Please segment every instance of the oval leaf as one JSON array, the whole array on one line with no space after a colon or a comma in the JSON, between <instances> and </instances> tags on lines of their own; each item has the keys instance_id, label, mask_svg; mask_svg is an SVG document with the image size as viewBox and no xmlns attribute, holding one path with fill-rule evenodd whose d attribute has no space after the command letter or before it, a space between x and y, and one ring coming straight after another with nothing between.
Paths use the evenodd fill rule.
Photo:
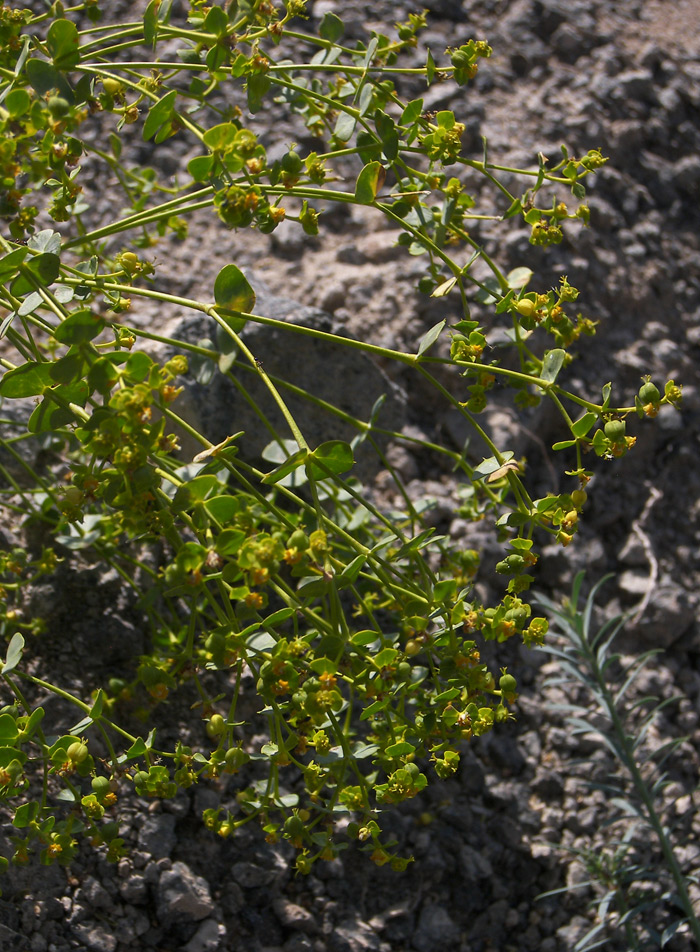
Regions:
<instances>
[{"instance_id":1,"label":"oval leaf","mask_svg":"<svg viewBox=\"0 0 700 952\"><path fill-rule=\"evenodd\" d=\"M6 658L2 670L3 674L7 674L15 668L21 659L25 643L23 636L18 632L13 635L9 643Z\"/></svg>"},{"instance_id":2,"label":"oval leaf","mask_svg":"<svg viewBox=\"0 0 700 952\"><path fill-rule=\"evenodd\" d=\"M47 252L38 255L29 260L22 266L20 275L15 280L12 285L12 293L18 297L35 290L37 284L42 287L48 287L55 281L59 274L60 268L60 258L55 254Z\"/></svg>"},{"instance_id":3,"label":"oval leaf","mask_svg":"<svg viewBox=\"0 0 700 952\"><path fill-rule=\"evenodd\" d=\"M54 332L55 339L64 344L73 345L83 343L91 340L103 330L105 323L103 319L88 309L82 309L71 314Z\"/></svg>"},{"instance_id":4,"label":"oval leaf","mask_svg":"<svg viewBox=\"0 0 700 952\"><path fill-rule=\"evenodd\" d=\"M574 436L578 438L585 436L595 423L598 417L595 413L588 411L571 426L571 430Z\"/></svg>"},{"instance_id":5,"label":"oval leaf","mask_svg":"<svg viewBox=\"0 0 700 952\"><path fill-rule=\"evenodd\" d=\"M42 394L52 383L50 372L51 364L47 362L28 362L12 370L5 373L0 381L0 396L12 398L20 398Z\"/></svg>"},{"instance_id":6,"label":"oval leaf","mask_svg":"<svg viewBox=\"0 0 700 952\"><path fill-rule=\"evenodd\" d=\"M555 381L564 363L566 356L566 352L562 349L557 348L547 352L544 357L542 370L540 375L542 379L550 383Z\"/></svg>"},{"instance_id":7,"label":"oval leaf","mask_svg":"<svg viewBox=\"0 0 700 952\"><path fill-rule=\"evenodd\" d=\"M374 161L367 164L361 171L356 182L355 195L356 201L362 204L371 204L376 199L376 195L383 185L386 175L386 171L379 161Z\"/></svg>"},{"instance_id":8,"label":"oval leaf","mask_svg":"<svg viewBox=\"0 0 700 952\"><path fill-rule=\"evenodd\" d=\"M78 47L79 40L77 27L73 22L67 19L61 18L54 21L49 28L47 35L47 46L57 69L66 70L73 68L80 61L80 55Z\"/></svg>"},{"instance_id":9,"label":"oval leaf","mask_svg":"<svg viewBox=\"0 0 700 952\"><path fill-rule=\"evenodd\" d=\"M220 271L216 278L214 286L214 295L217 306L230 310L242 312L250 312L255 305L256 295L245 276L235 264L228 264Z\"/></svg>"},{"instance_id":10,"label":"oval leaf","mask_svg":"<svg viewBox=\"0 0 700 952\"><path fill-rule=\"evenodd\" d=\"M307 473L316 480L326 478L330 475L338 475L351 469L354 463L352 449L348 443L338 440L333 440L322 444L310 454L307 464ZM315 461L321 465L314 465Z\"/></svg>"},{"instance_id":11,"label":"oval leaf","mask_svg":"<svg viewBox=\"0 0 700 952\"><path fill-rule=\"evenodd\" d=\"M291 456L280 466L266 475L261 481L265 484L272 485L278 482L303 464L307 458L308 452L306 449L300 449Z\"/></svg>"},{"instance_id":12,"label":"oval leaf","mask_svg":"<svg viewBox=\"0 0 700 952\"><path fill-rule=\"evenodd\" d=\"M422 338L419 345L417 354L420 356L426 352L435 342L437 340L447 321L443 320L442 321L434 325Z\"/></svg>"}]
</instances>

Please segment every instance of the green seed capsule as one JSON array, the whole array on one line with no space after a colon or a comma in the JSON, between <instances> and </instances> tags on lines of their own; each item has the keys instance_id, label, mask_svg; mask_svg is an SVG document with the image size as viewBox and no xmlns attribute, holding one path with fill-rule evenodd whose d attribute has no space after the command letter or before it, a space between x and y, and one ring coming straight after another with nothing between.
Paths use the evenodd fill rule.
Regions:
<instances>
[{"instance_id":1,"label":"green seed capsule","mask_svg":"<svg viewBox=\"0 0 700 952\"><path fill-rule=\"evenodd\" d=\"M47 105L49 112L54 119L60 119L66 117L70 111L70 103L62 97L58 96L53 96L49 98Z\"/></svg>"},{"instance_id":2,"label":"green seed capsule","mask_svg":"<svg viewBox=\"0 0 700 952\"><path fill-rule=\"evenodd\" d=\"M88 749L86 743L77 741L73 743L67 748L66 753L69 759L75 764L79 764L85 761L88 755Z\"/></svg>"},{"instance_id":3,"label":"green seed capsule","mask_svg":"<svg viewBox=\"0 0 700 952\"><path fill-rule=\"evenodd\" d=\"M639 389L639 398L643 406L660 402L661 396L659 391L655 384L651 382L647 382Z\"/></svg>"},{"instance_id":4,"label":"green seed capsule","mask_svg":"<svg viewBox=\"0 0 700 952\"><path fill-rule=\"evenodd\" d=\"M626 430L626 425L624 421L620 420L610 420L605 424L604 429L605 436L613 443L622 441L624 439Z\"/></svg>"}]
</instances>

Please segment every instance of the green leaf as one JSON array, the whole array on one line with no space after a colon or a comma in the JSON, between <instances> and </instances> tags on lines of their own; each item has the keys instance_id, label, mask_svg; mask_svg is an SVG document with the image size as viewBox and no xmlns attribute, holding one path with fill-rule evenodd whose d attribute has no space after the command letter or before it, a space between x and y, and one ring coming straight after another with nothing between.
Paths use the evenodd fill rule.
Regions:
<instances>
[{"instance_id":1,"label":"green leaf","mask_svg":"<svg viewBox=\"0 0 700 952\"><path fill-rule=\"evenodd\" d=\"M526 287L533 275L533 271L529 268L525 267L518 267L511 271L507 277L508 287L517 290Z\"/></svg>"},{"instance_id":2,"label":"green leaf","mask_svg":"<svg viewBox=\"0 0 700 952\"><path fill-rule=\"evenodd\" d=\"M238 551L245 540L245 533L241 530L228 528L221 531L216 539L215 548L218 554L222 556L230 556L234 554Z\"/></svg>"},{"instance_id":3,"label":"green leaf","mask_svg":"<svg viewBox=\"0 0 700 952\"><path fill-rule=\"evenodd\" d=\"M16 740L19 732L14 718L10 713L0 714L0 746L13 746Z\"/></svg>"},{"instance_id":4,"label":"green leaf","mask_svg":"<svg viewBox=\"0 0 700 952\"><path fill-rule=\"evenodd\" d=\"M341 38L344 32L344 26L343 22L338 16L331 12L326 12L318 29L319 34L322 38L334 43Z\"/></svg>"},{"instance_id":5,"label":"green leaf","mask_svg":"<svg viewBox=\"0 0 700 952\"><path fill-rule=\"evenodd\" d=\"M410 101L403 110L400 121L402 125L412 125L421 115L423 111L423 99L421 98Z\"/></svg>"},{"instance_id":6,"label":"green leaf","mask_svg":"<svg viewBox=\"0 0 700 952\"><path fill-rule=\"evenodd\" d=\"M379 749L379 745L375 744L359 743L352 751L354 759L365 759L375 754Z\"/></svg>"},{"instance_id":7,"label":"green leaf","mask_svg":"<svg viewBox=\"0 0 700 952\"><path fill-rule=\"evenodd\" d=\"M426 82L429 87L433 82L435 77L436 69L434 59L430 50L427 51L426 66Z\"/></svg>"},{"instance_id":8,"label":"green leaf","mask_svg":"<svg viewBox=\"0 0 700 952\"><path fill-rule=\"evenodd\" d=\"M502 454L500 461L494 456L483 460L474 470L472 474L472 479L477 480L488 476L500 469L504 464L513 458L514 454L512 451L507 451Z\"/></svg>"},{"instance_id":9,"label":"green leaf","mask_svg":"<svg viewBox=\"0 0 700 952\"><path fill-rule=\"evenodd\" d=\"M22 657L25 641L21 633L17 632L12 637L8 646L6 657L2 669L2 674L7 674L16 668Z\"/></svg>"},{"instance_id":10,"label":"green leaf","mask_svg":"<svg viewBox=\"0 0 700 952\"><path fill-rule=\"evenodd\" d=\"M565 441L560 441L552 445L552 449L556 451L562 450L576 445L577 440L563 440Z\"/></svg>"},{"instance_id":11,"label":"green leaf","mask_svg":"<svg viewBox=\"0 0 700 952\"><path fill-rule=\"evenodd\" d=\"M208 386L215 376L217 364L216 361L218 355L214 349L213 343L208 337L198 340L197 345L206 349L211 350L211 356L195 353L188 356L189 372L201 386Z\"/></svg>"},{"instance_id":12,"label":"green leaf","mask_svg":"<svg viewBox=\"0 0 700 952\"><path fill-rule=\"evenodd\" d=\"M101 716L104 704L105 696L104 691L99 687L93 705L90 711L90 717L94 720L98 719Z\"/></svg>"},{"instance_id":13,"label":"green leaf","mask_svg":"<svg viewBox=\"0 0 700 952\"><path fill-rule=\"evenodd\" d=\"M154 364L153 360L148 355L141 351L135 351L129 355L125 365L125 372L131 381L139 383L144 381L149 375Z\"/></svg>"},{"instance_id":14,"label":"green leaf","mask_svg":"<svg viewBox=\"0 0 700 952\"><path fill-rule=\"evenodd\" d=\"M358 577L363 566L367 560L367 556L363 555L358 555L350 562L336 578L336 582L340 588L350 584L354 583Z\"/></svg>"},{"instance_id":15,"label":"green leaf","mask_svg":"<svg viewBox=\"0 0 700 952\"><path fill-rule=\"evenodd\" d=\"M311 661L309 667L317 674L335 674L337 670L337 664L329 658L321 657L322 658L317 658Z\"/></svg>"},{"instance_id":16,"label":"green leaf","mask_svg":"<svg viewBox=\"0 0 700 952\"><path fill-rule=\"evenodd\" d=\"M247 99L249 111L254 114L261 110L262 100L271 87L271 80L265 73L253 73L249 78L247 84Z\"/></svg>"},{"instance_id":17,"label":"green leaf","mask_svg":"<svg viewBox=\"0 0 700 952\"><path fill-rule=\"evenodd\" d=\"M49 62L36 58L31 58L26 62L25 71L29 82L36 92L43 96L50 91L56 89L67 101L72 102L74 98L72 89L66 78Z\"/></svg>"},{"instance_id":18,"label":"green leaf","mask_svg":"<svg viewBox=\"0 0 700 952\"><path fill-rule=\"evenodd\" d=\"M40 395L52 382L50 374L51 362L27 362L12 370L5 373L0 381L0 396L12 398L19 398Z\"/></svg>"},{"instance_id":19,"label":"green leaf","mask_svg":"<svg viewBox=\"0 0 700 952\"><path fill-rule=\"evenodd\" d=\"M15 812L12 823L16 828L21 829L26 828L37 816L40 810L40 806L38 802L34 801L30 801L19 806Z\"/></svg>"},{"instance_id":20,"label":"green leaf","mask_svg":"<svg viewBox=\"0 0 700 952\"><path fill-rule=\"evenodd\" d=\"M358 632L357 632L351 636L350 641L353 645L365 647L372 644L378 640L380 636L375 630L363 630Z\"/></svg>"},{"instance_id":21,"label":"green leaf","mask_svg":"<svg viewBox=\"0 0 700 952\"><path fill-rule=\"evenodd\" d=\"M46 45L52 57L54 65L58 70L69 70L76 66L80 60L78 28L72 21L61 18L53 21L47 32Z\"/></svg>"},{"instance_id":22,"label":"green leaf","mask_svg":"<svg viewBox=\"0 0 700 952\"><path fill-rule=\"evenodd\" d=\"M355 129L357 121L356 116L345 111L339 112L333 134L336 139L342 142L347 142L351 137Z\"/></svg>"},{"instance_id":23,"label":"green leaf","mask_svg":"<svg viewBox=\"0 0 700 952\"><path fill-rule=\"evenodd\" d=\"M20 247L11 252L0 259L0 281L6 284L8 280L18 274L19 267L27 256L29 252L28 247Z\"/></svg>"},{"instance_id":24,"label":"green leaf","mask_svg":"<svg viewBox=\"0 0 700 952\"><path fill-rule=\"evenodd\" d=\"M91 390L96 390L101 394L106 395L111 391L119 379L119 372L115 365L114 358L118 356L115 354L97 358L91 367L88 373L88 383Z\"/></svg>"},{"instance_id":25,"label":"green leaf","mask_svg":"<svg viewBox=\"0 0 700 952\"><path fill-rule=\"evenodd\" d=\"M127 760L135 759L144 755L148 749L143 739L139 737L136 740L126 752L125 756Z\"/></svg>"},{"instance_id":26,"label":"green leaf","mask_svg":"<svg viewBox=\"0 0 700 952\"><path fill-rule=\"evenodd\" d=\"M515 296L515 291L511 288L507 293L498 303L495 309L497 314L504 313L509 307L512 301Z\"/></svg>"},{"instance_id":27,"label":"green leaf","mask_svg":"<svg viewBox=\"0 0 700 952\"><path fill-rule=\"evenodd\" d=\"M145 43L155 49L157 36L158 16L158 11L160 4L160 0L150 0L143 17L143 26Z\"/></svg>"},{"instance_id":28,"label":"green leaf","mask_svg":"<svg viewBox=\"0 0 700 952\"><path fill-rule=\"evenodd\" d=\"M49 287L58 277L60 270L60 260L58 255L46 251L30 259L20 267L20 273L11 286L12 292L17 298L35 290L37 284L44 288Z\"/></svg>"},{"instance_id":29,"label":"green leaf","mask_svg":"<svg viewBox=\"0 0 700 952\"><path fill-rule=\"evenodd\" d=\"M302 578L297 587L297 593L301 598L305 598L309 597L314 598L325 594L328 589L328 583L323 577L315 576L306 576Z\"/></svg>"},{"instance_id":30,"label":"green leaf","mask_svg":"<svg viewBox=\"0 0 700 952\"><path fill-rule=\"evenodd\" d=\"M187 168L190 175L194 181L199 182L206 181L210 174L214 164L215 158L210 154L205 156L198 156L192 159L188 164Z\"/></svg>"},{"instance_id":31,"label":"green leaf","mask_svg":"<svg viewBox=\"0 0 700 952\"><path fill-rule=\"evenodd\" d=\"M326 478L331 474L338 475L346 472L351 469L354 464L352 448L348 443L338 440L334 440L323 443L307 456L307 472L311 478L318 480ZM314 462L321 464L314 466Z\"/></svg>"},{"instance_id":32,"label":"green leaf","mask_svg":"<svg viewBox=\"0 0 700 952\"><path fill-rule=\"evenodd\" d=\"M264 619L264 624L267 626L273 627L282 623L294 615L296 610L290 607L285 607L271 614Z\"/></svg>"},{"instance_id":33,"label":"green leaf","mask_svg":"<svg viewBox=\"0 0 700 952\"><path fill-rule=\"evenodd\" d=\"M423 355L438 339L447 321L442 320L431 328L423 337L420 342L417 353L417 357Z\"/></svg>"},{"instance_id":34,"label":"green leaf","mask_svg":"<svg viewBox=\"0 0 700 952\"><path fill-rule=\"evenodd\" d=\"M216 34L218 36L225 34L228 26L228 18L222 7L212 6L208 12L204 19L203 26L204 31Z\"/></svg>"},{"instance_id":35,"label":"green leaf","mask_svg":"<svg viewBox=\"0 0 700 952\"><path fill-rule=\"evenodd\" d=\"M276 646L277 642L273 636L269 632L263 631L258 631L246 638L246 646L255 651L266 651Z\"/></svg>"},{"instance_id":36,"label":"green leaf","mask_svg":"<svg viewBox=\"0 0 700 952\"><path fill-rule=\"evenodd\" d=\"M504 215L504 219L513 217L518 214L522 211L522 203L520 199L514 199Z\"/></svg>"},{"instance_id":37,"label":"green leaf","mask_svg":"<svg viewBox=\"0 0 700 952\"><path fill-rule=\"evenodd\" d=\"M374 701L363 710L360 716L360 720L366 720L370 718L375 714L387 707L389 703L389 698L385 698Z\"/></svg>"},{"instance_id":38,"label":"green leaf","mask_svg":"<svg viewBox=\"0 0 700 952\"><path fill-rule=\"evenodd\" d=\"M357 94L355 98L358 102L358 109L360 117L366 115L372 103L373 91L372 84L366 83L360 87L359 98L358 100Z\"/></svg>"},{"instance_id":39,"label":"green leaf","mask_svg":"<svg viewBox=\"0 0 700 952\"><path fill-rule=\"evenodd\" d=\"M299 449L293 454L282 464L272 471L264 476L261 481L267 485L273 485L291 473L298 468L306 461L308 454L308 450L304 449Z\"/></svg>"},{"instance_id":40,"label":"green leaf","mask_svg":"<svg viewBox=\"0 0 700 952\"><path fill-rule=\"evenodd\" d=\"M356 201L362 204L371 204L375 201L377 193L383 185L386 177L386 171L379 161L374 161L367 164L361 171L356 182L355 193L355 197Z\"/></svg>"},{"instance_id":41,"label":"green leaf","mask_svg":"<svg viewBox=\"0 0 700 952\"><path fill-rule=\"evenodd\" d=\"M235 497L228 495L218 495L206 500L205 504L205 509L215 520L221 524L226 524L232 520L239 510L239 504Z\"/></svg>"},{"instance_id":42,"label":"green leaf","mask_svg":"<svg viewBox=\"0 0 700 952\"><path fill-rule=\"evenodd\" d=\"M76 422L78 418L74 412L68 407L60 405L51 397L51 393L57 393L66 402L84 405L89 394L88 385L84 380L79 380L67 385L61 385L45 392L45 397L33 411L27 425L28 431L32 433L41 433L53 431L69 423Z\"/></svg>"},{"instance_id":43,"label":"green leaf","mask_svg":"<svg viewBox=\"0 0 700 952\"><path fill-rule=\"evenodd\" d=\"M377 50L379 41L377 36L373 36L368 45L362 64L365 69L368 69L371 64L372 59Z\"/></svg>"},{"instance_id":44,"label":"green leaf","mask_svg":"<svg viewBox=\"0 0 700 952\"><path fill-rule=\"evenodd\" d=\"M244 274L233 264L228 264L220 271L215 279L214 290L215 301L218 306L232 311L245 312L251 312L255 306L256 295ZM233 327L233 322L226 321L233 330L240 331L246 319L242 319L240 326Z\"/></svg>"},{"instance_id":45,"label":"green leaf","mask_svg":"<svg viewBox=\"0 0 700 952\"><path fill-rule=\"evenodd\" d=\"M210 127L204 134L202 138L203 143L212 151L224 151L233 144L235 137L239 130L237 126L230 122L225 122Z\"/></svg>"},{"instance_id":46,"label":"green leaf","mask_svg":"<svg viewBox=\"0 0 700 952\"><path fill-rule=\"evenodd\" d=\"M455 688L450 688L442 692L433 698L432 703L434 705L439 705L453 700L460 695L460 688L453 687Z\"/></svg>"},{"instance_id":47,"label":"green leaf","mask_svg":"<svg viewBox=\"0 0 700 952\"><path fill-rule=\"evenodd\" d=\"M28 92L24 89L13 89L7 96L4 101L5 106L13 119L19 118L29 110L32 101Z\"/></svg>"},{"instance_id":48,"label":"green leaf","mask_svg":"<svg viewBox=\"0 0 700 952\"><path fill-rule=\"evenodd\" d=\"M571 431L575 437L580 438L587 434L598 418L596 413L588 411L571 426Z\"/></svg>"},{"instance_id":49,"label":"green leaf","mask_svg":"<svg viewBox=\"0 0 700 952\"><path fill-rule=\"evenodd\" d=\"M457 583L455 579L443 579L436 584L434 588L434 601L437 603L442 603L451 599L455 595Z\"/></svg>"},{"instance_id":50,"label":"green leaf","mask_svg":"<svg viewBox=\"0 0 700 952\"><path fill-rule=\"evenodd\" d=\"M29 238L26 245L32 250L41 253L45 252L57 255L60 253L61 245L61 234L49 228L40 231Z\"/></svg>"},{"instance_id":51,"label":"green leaf","mask_svg":"<svg viewBox=\"0 0 700 952\"><path fill-rule=\"evenodd\" d=\"M445 296L453 289L457 281L457 277L452 276L439 284L433 291L431 294L431 298L437 298Z\"/></svg>"},{"instance_id":52,"label":"green leaf","mask_svg":"<svg viewBox=\"0 0 700 952\"><path fill-rule=\"evenodd\" d=\"M54 332L54 338L62 344L75 345L87 342L98 336L105 326L105 321L97 315L92 313L89 309L82 309L71 314Z\"/></svg>"},{"instance_id":53,"label":"green leaf","mask_svg":"<svg viewBox=\"0 0 700 952\"><path fill-rule=\"evenodd\" d=\"M612 384L609 382L603 386L602 391L603 402L602 407L603 411L607 410L610 402L612 389Z\"/></svg>"},{"instance_id":54,"label":"green leaf","mask_svg":"<svg viewBox=\"0 0 700 952\"><path fill-rule=\"evenodd\" d=\"M562 349L557 348L547 352L544 357L542 370L540 376L543 380L554 383L564 363L566 356L566 352Z\"/></svg>"},{"instance_id":55,"label":"green leaf","mask_svg":"<svg viewBox=\"0 0 700 952\"><path fill-rule=\"evenodd\" d=\"M375 666L380 669L392 664L400 654L397 648L385 647L372 659Z\"/></svg>"},{"instance_id":56,"label":"green leaf","mask_svg":"<svg viewBox=\"0 0 700 952\"><path fill-rule=\"evenodd\" d=\"M144 123L142 135L144 141L151 139L166 123L170 123L174 115L174 105L177 94L177 90L172 89L167 93L151 107Z\"/></svg>"},{"instance_id":57,"label":"green leaf","mask_svg":"<svg viewBox=\"0 0 700 952\"><path fill-rule=\"evenodd\" d=\"M387 747L384 752L388 757L393 758L401 757L401 756L414 753L416 748L413 745L406 741L401 741Z\"/></svg>"}]
</instances>

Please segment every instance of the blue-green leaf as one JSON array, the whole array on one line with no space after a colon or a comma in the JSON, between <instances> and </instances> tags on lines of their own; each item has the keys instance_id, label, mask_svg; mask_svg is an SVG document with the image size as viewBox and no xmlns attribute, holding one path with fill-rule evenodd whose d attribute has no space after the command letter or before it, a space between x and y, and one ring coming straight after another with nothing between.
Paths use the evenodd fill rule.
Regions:
<instances>
[{"instance_id":1,"label":"blue-green leaf","mask_svg":"<svg viewBox=\"0 0 700 952\"><path fill-rule=\"evenodd\" d=\"M543 380L554 383L564 363L566 357L566 353L563 349L557 348L547 352L544 357L542 370L540 376Z\"/></svg>"}]
</instances>

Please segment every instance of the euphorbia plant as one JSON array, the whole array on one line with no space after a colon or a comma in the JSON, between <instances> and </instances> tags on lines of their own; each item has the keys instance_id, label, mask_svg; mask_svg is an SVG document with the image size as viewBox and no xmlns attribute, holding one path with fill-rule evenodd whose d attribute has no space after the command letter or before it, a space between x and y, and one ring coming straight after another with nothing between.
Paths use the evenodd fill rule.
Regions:
<instances>
[{"instance_id":1,"label":"euphorbia plant","mask_svg":"<svg viewBox=\"0 0 700 952\"><path fill-rule=\"evenodd\" d=\"M148 655L133 659L131 679L110 678L87 699L29 673L22 657L27 638L40 651L40 621L16 613L23 586L56 567L53 547L34 560L4 554L3 625L10 640L1 677L7 704L0 714L0 794L14 810L16 863L37 846L43 862L69 862L81 831L119 858L119 793L129 783L141 797L168 797L198 781L241 772L236 808L205 811L205 826L225 837L252 819L261 822L270 840L283 836L297 848L300 872L357 840L376 863L407 864L381 836L381 807L416 796L430 780L456 774L460 743L510 718L518 682L505 668L493 673L480 659L480 642L518 638L541 645L548 626L525 601L540 539L573 542L586 500L585 452L613 460L634 446L626 421L680 401L679 387L644 381L633 405L613 405L610 384L597 400L567 391L559 380L581 335L593 334L595 324L571 308L580 294L563 275L554 288L530 289L533 272L524 266L506 274L478 241L479 222L527 222L533 246L551 245L589 220L584 181L606 161L598 150L517 170L463 153L464 126L450 109L428 114L420 97L406 102L399 91L404 78L466 85L492 52L486 40L468 39L419 67L401 67L401 54L415 44L426 17L411 15L392 37L376 34L350 45L340 18L327 13L315 31L305 19L304 1L233 0L223 6L191 1L186 17L175 17L172 2L153 0L138 22L102 24L100 3L55 4L40 14L0 4L0 207L7 233L1 240L2 399L37 398L27 421L28 433L49 435L66 463L51 476L35 472L7 440L5 447L31 477L28 489L4 471L8 507L42 521L67 550L88 547L138 589L133 566L145 548L165 552L161 566L143 563L153 637ZM407 498L404 513L386 513L353 474L355 444L393 435L381 425L381 406L365 421L325 403L326 410L357 429L357 439L311 445L285 401L285 382L272 380L246 342L245 326L255 322L401 363L426 380L490 448L481 463L445 446L428 445L451 460L469 490L462 512L477 521L491 515L503 541L503 597L496 605L481 605L472 586L480 555L434 535ZM401 230L400 243L425 264L418 290L459 308L459 319L436 323L410 353L256 315L254 287L233 262L216 275L210 301L175 296L160 277L148 250L168 233L185 242L188 214L207 208L229 228L273 231L285 217L315 235L330 203L366 206ZM277 463L270 471L246 453L245 433L216 444L180 414L177 400L189 363L202 383L221 372L245 387L244 366L261 379L286 423L264 455ZM562 416L562 438L553 448L570 450L567 491L532 499L525 467L478 422L497 380L509 387L519 408L551 399ZM119 722L124 704L148 713L187 683L195 684L206 733L164 750L149 725L139 737ZM180 352L161 365L148 351L148 342L165 338L128 320L147 299L206 315L217 343L165 340ZM131 166L120 132L132 124L157 151L171 136L185 137L199 148L183 183L165 186L153 170ZM95 222L81 192L83 167L98 162L115 174L128 210L107 224ZM272 162L265 147L265 108L280 102L318 147L310 153L296 145ZM244 672L252 673L269 740L257 750L237 712ZM76 725L47 724L31 697L37 687L71 700L83 715ZM478 178L499 210L482 215L468 186ZM179 457L177 431L202 446L192 461ZM431 347L447 336L450 356L432 356ZM493 335L506 328L507 347L492 349ZM37 796L29 780L39 770L46 780ZM476 261L487 264L489 279L477 278ZM276 429L259 406L260 425Z\"/></svg>"}]
</instances>

